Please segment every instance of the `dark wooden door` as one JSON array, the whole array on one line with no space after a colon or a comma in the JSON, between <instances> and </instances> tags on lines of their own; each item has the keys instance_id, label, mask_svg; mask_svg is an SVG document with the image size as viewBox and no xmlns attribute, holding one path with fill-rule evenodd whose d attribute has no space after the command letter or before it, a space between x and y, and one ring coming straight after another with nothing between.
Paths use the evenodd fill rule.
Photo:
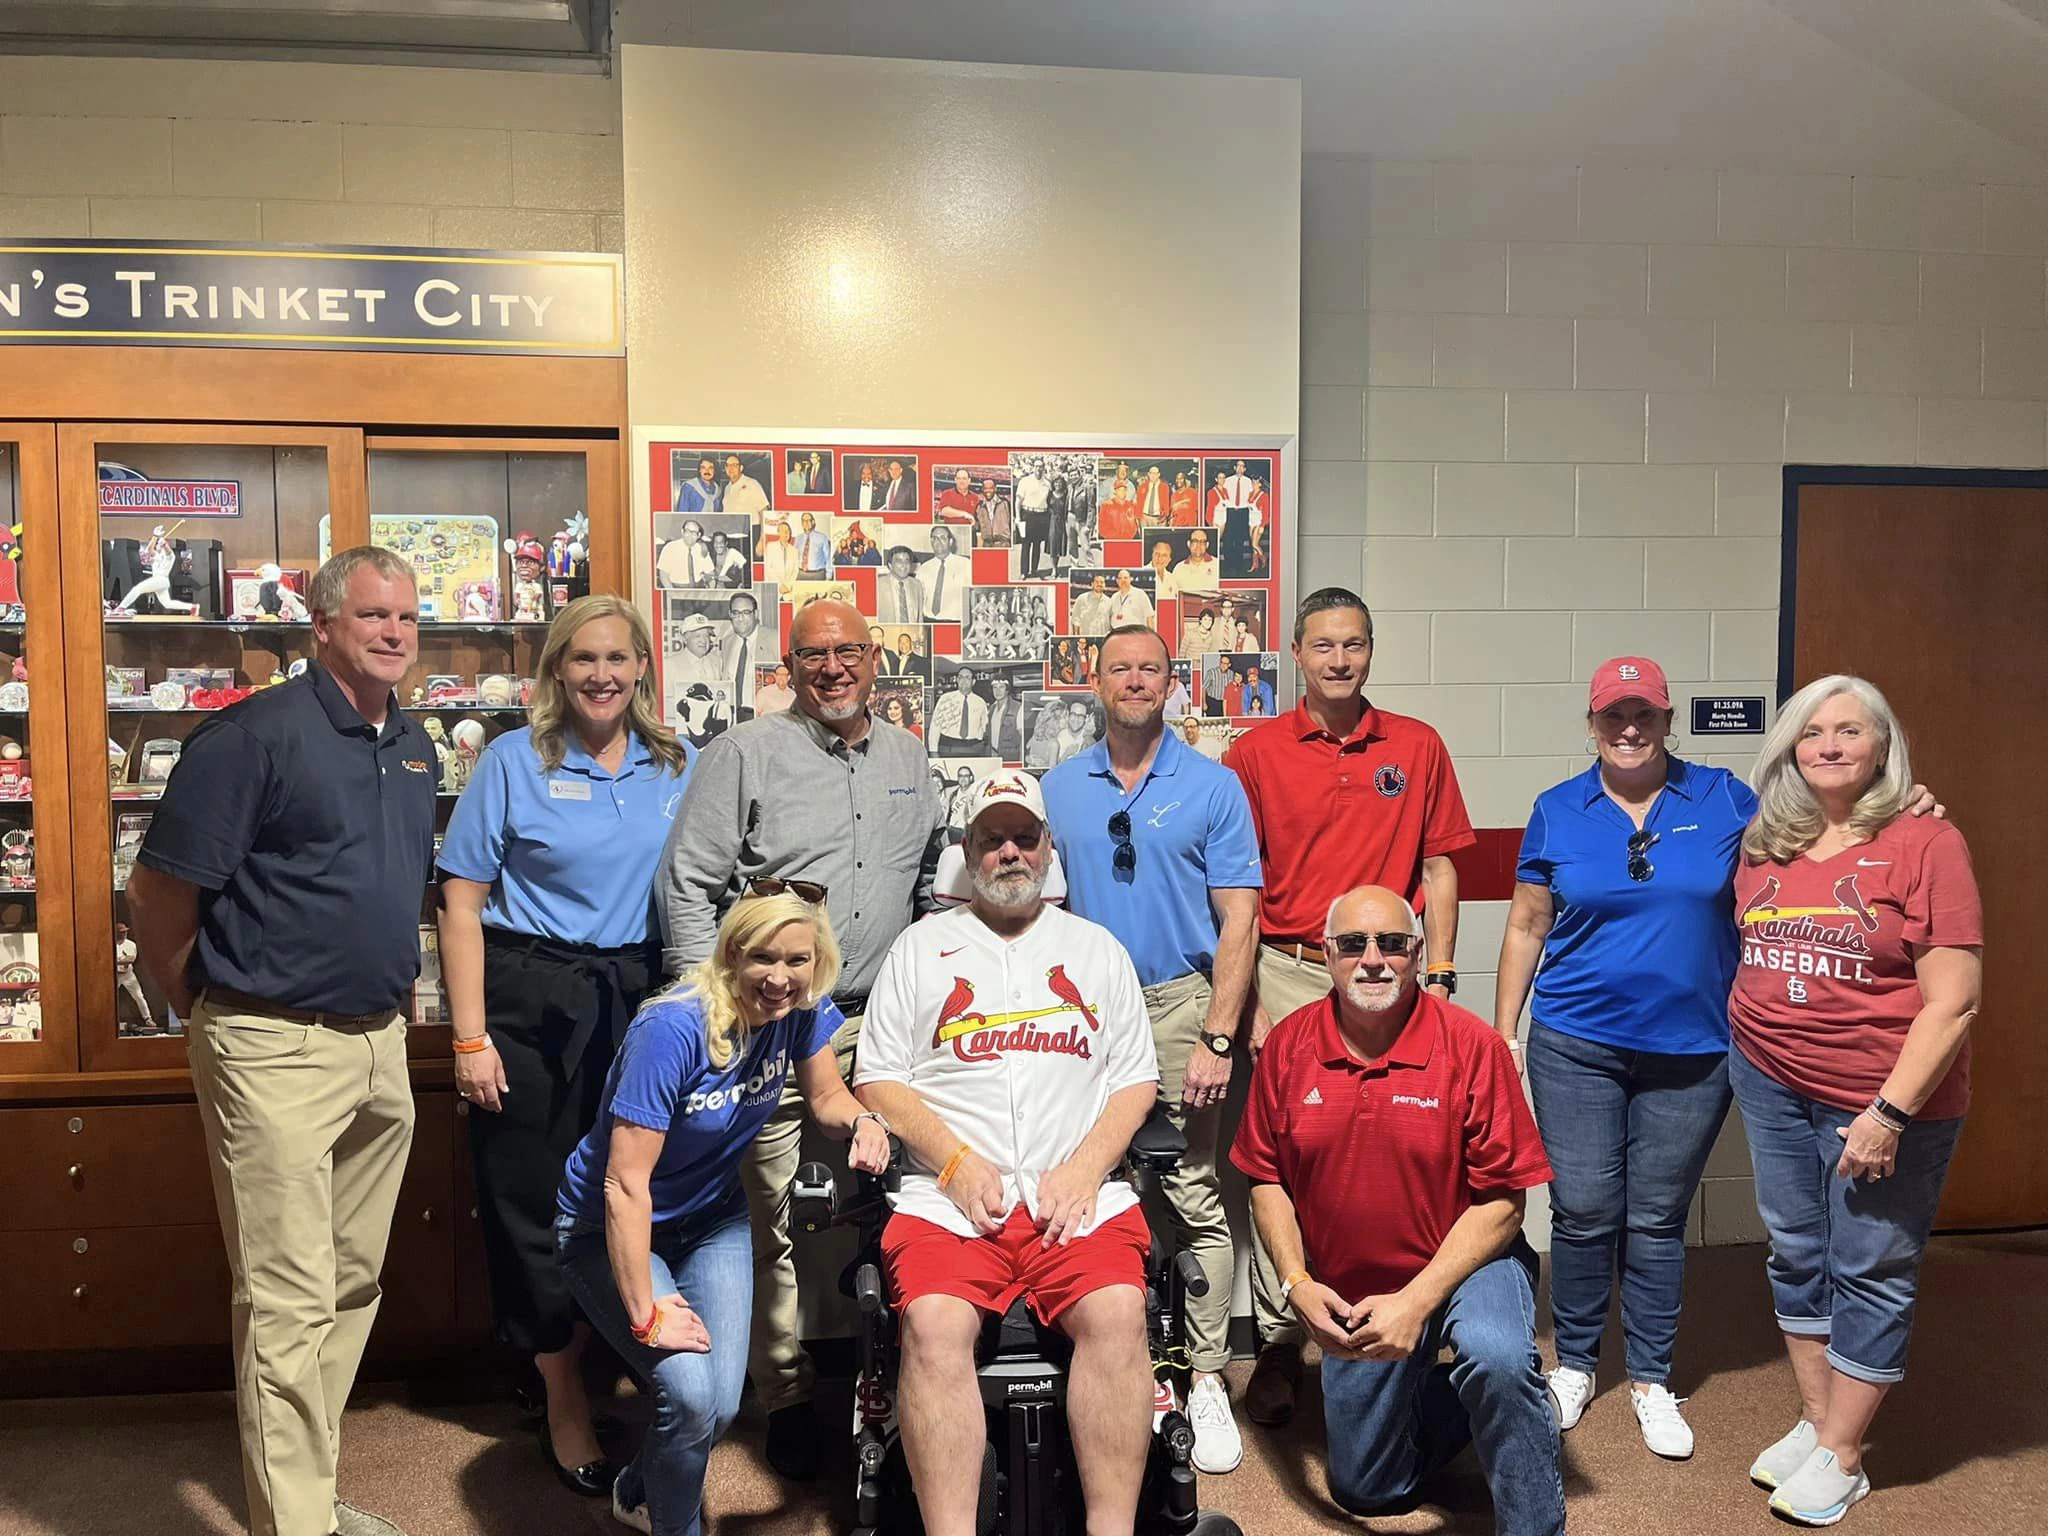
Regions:
<instances>
[{"instance_id":1,"label":"dark wooden door","mask_svg":"<svg viewBox=\"0 0 2048 1536\"><path fill-rule=\"evenodd\" d=\"M1904 723L1916 777L1935 791L1968 840L1986 911L1983 1007L1974 1028L1973 1105L1949 1180L1940 1220L1946 1229L2048 1223L2048 1036L2037 1015L2048 988L2048 912L2038 883L2048 874L2048 547L2048 487L2009 485L1802 485L1797 505L1793 677L1799 684L1832 671L1863 675L1883 690Z\"/></svg>"}]
</instances>

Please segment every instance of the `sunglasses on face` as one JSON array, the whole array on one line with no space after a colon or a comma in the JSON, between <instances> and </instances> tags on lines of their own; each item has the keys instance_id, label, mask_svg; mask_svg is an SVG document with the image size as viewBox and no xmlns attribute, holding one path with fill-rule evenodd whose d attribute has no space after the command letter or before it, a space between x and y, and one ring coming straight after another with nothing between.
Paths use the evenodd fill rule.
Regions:
<instances>
[{"instance_id":1,"label":"sunglasses on face","mask_svg":"<svg viewBox=\"0 0 2048 1536\"><path fill-rule=\"evenodd\" d=\"M1419 937L1411 932L1400 931L1380 933L1355 932L1327 935L1325 948L1345 958L1359 958L1364 956L1370 948L1376 945L1382 955L1391 958L1405 957L1414 951L1421 942Z\"/></svg>"},{"instance_id":2,"label":"sunglasses on face","mask_svg":"<svg viewBox=\"0 0 2048 1536\"><path fill-rule=\"evenodd\" d=\"M787 880L776 877L763 877L748 880L747 894L756 897L770 897L789 894L812 906L824 906L828 895L828 887L824 884L800 880Z\"/></svg>"},{"instance_id":3,"label":"sunglasses on face","mask_svg":"<svg viewBox=\"0 0 2048 1536\"><path fill-rule=\"evenodd\" d=\"M1135 871L1136 853L1132 838L1132 823L1128 811L1120 810L1110 817L1107 824L1107 831L1115 845L1113 855L1113 870L1120 875L1129 875Z\"/></svg>"},{"instance_id":4,"label":"sunglasses on face","mask_svg":"<svg viewBox=\"0 0 2048 1536\"><path fill-rule=\"evenodd\" d=\"M1647 858L1648 849L1660 841L1660 834L1646 830L1636 832L1627 841L1627 872L1631 880L1638 883L1647 882L1654 874L1655 868Z\"/></svg>"}]
</instances>

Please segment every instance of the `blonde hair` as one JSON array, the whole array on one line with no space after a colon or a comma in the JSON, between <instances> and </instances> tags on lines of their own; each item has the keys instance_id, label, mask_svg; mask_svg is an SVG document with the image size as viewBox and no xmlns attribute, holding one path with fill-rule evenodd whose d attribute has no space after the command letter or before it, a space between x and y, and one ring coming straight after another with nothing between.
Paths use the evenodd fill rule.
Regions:
<instances>
[{"instance_id":1,"label":"blonde hair","mask_svg":"<svg viewBox=\"0 0 2048 1536\"><path fill-rule=\"evenodd\" d=\"M1806 685L1784 704L1763 742L1750 782L1759 797L1758 813L1744 833L1741 850L1748 859L1787 862L1811 849L1825 830L1825 817L1819 802L1800 771L1796 756L1798 744L1815 714L1827 700L1844 694L1855 698L1871 716L1881 756L1875 776L1858 799L1850 818L1851 830L1868 840L1904 811L1912 781L1906 737L1896 715L1880 691L1865 679L1834 673Z\"/></svg>"},{"instance_id":2,"label":"blonde hair","mask_svg":"<svg viewBox=\"0 0 2048 1536\"><path fill-rule=\"evenodd\" d=\"M417 588L418 575L410 561L392 550L377 545L360 545L335 553L318 568L308 586L306 601L310 613L329 619L340 616L354 572L363 567L370 567L387 580L405 582Z\"/></svg>"},{"instance_id":3,"label":"blonde hair","mask_svg":"<svg viewBox=\"0 0 2048 1536\"><path fill-rule=\"evenodd\" d=\"M768 896L743 896L728 911L719 928L712 955L673 985L663 996L694 996L699 1000L705 1026L708 1055L713 1066L722 1071L745 1046L752 1031L740 1006L736 977L741 958L747 949L794 923L807 924L814 933L814 954L810 990L797 1007L810 1008L829 995L841 971L841 952L824 906L809 903L791 893Z\"/></svg>"},{"instance_id":4,"label":"blonde hair","mask_svg":"<svg viewBox=\"0 0 2048 1536\"><path fill-rule=\"evenodd\" d=\"M532 744L541 762L543 774L552 774L564 760L571 714L566 689L557 670L580 628L596 620L615 617L626 624L635 655L649 663L636 685L627 709L630 728L670 773L681 773L686 760L682 744L663 720L656 688L651 637L640 611L618 595L592 594L576 599L560 610L550 626L538 660L529 717Z\"/></svg>"}]
</instances>

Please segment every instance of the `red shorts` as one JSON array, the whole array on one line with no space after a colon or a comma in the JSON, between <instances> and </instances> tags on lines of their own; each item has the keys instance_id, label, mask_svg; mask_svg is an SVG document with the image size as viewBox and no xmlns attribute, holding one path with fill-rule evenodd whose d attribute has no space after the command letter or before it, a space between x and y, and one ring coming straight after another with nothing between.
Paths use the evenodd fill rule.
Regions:
<instances>
[{"instance_id":1,"label":"red shorts","mask_svg":"<svg viewBox=\"0 0 2048 1536\"><path fill-rule=\"evenodd\" d=\"M1071 1305L1098 1289L1123 1284L1143 1289L1151 1236L1141 1209L1135 1205L1067 1245L1041 1249L1042 1235L1021 1201L998 1232L982 1237L963 1237L922 1218L897 1213L883 1231L883 1254L897 1308L927 1293L959 1296L987 1312L1002 1315L1021 1293L1040 1322L1049 1326Z\"/></svg>"}]
</instances>

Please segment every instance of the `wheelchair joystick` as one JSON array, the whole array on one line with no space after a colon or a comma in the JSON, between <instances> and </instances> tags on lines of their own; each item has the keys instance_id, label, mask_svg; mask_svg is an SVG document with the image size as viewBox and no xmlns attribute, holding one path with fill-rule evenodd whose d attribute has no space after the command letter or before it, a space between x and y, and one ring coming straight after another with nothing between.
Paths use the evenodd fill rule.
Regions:
<instances>
[{"instance_id":1,"label":"wheelchair joystick","mask_svg":"<svg viewBox=\"0 0 2048 1536\"><path fill-rule=\"evenodd\" d=\"M854 1288L856 1304L862 1316L871 1319L880 1315L885 1307L882 1276L879 1266L873 1263L863 1263L856 1272Z\"/></svg>"},{"instance_id":2,"label":"wheelchair joystick","mask_svg":"<svg viewBox=\"0 0 2048 1536\"><path fill-rule=\"evenodd\" d=\"M1205 1296L1209 1288L1209 1282L1199 1263L1192 1252L1181 1250L1174 1255L1174 1266L1186 1295L1198 1298Z\"/></svg>"}]
</instances>

